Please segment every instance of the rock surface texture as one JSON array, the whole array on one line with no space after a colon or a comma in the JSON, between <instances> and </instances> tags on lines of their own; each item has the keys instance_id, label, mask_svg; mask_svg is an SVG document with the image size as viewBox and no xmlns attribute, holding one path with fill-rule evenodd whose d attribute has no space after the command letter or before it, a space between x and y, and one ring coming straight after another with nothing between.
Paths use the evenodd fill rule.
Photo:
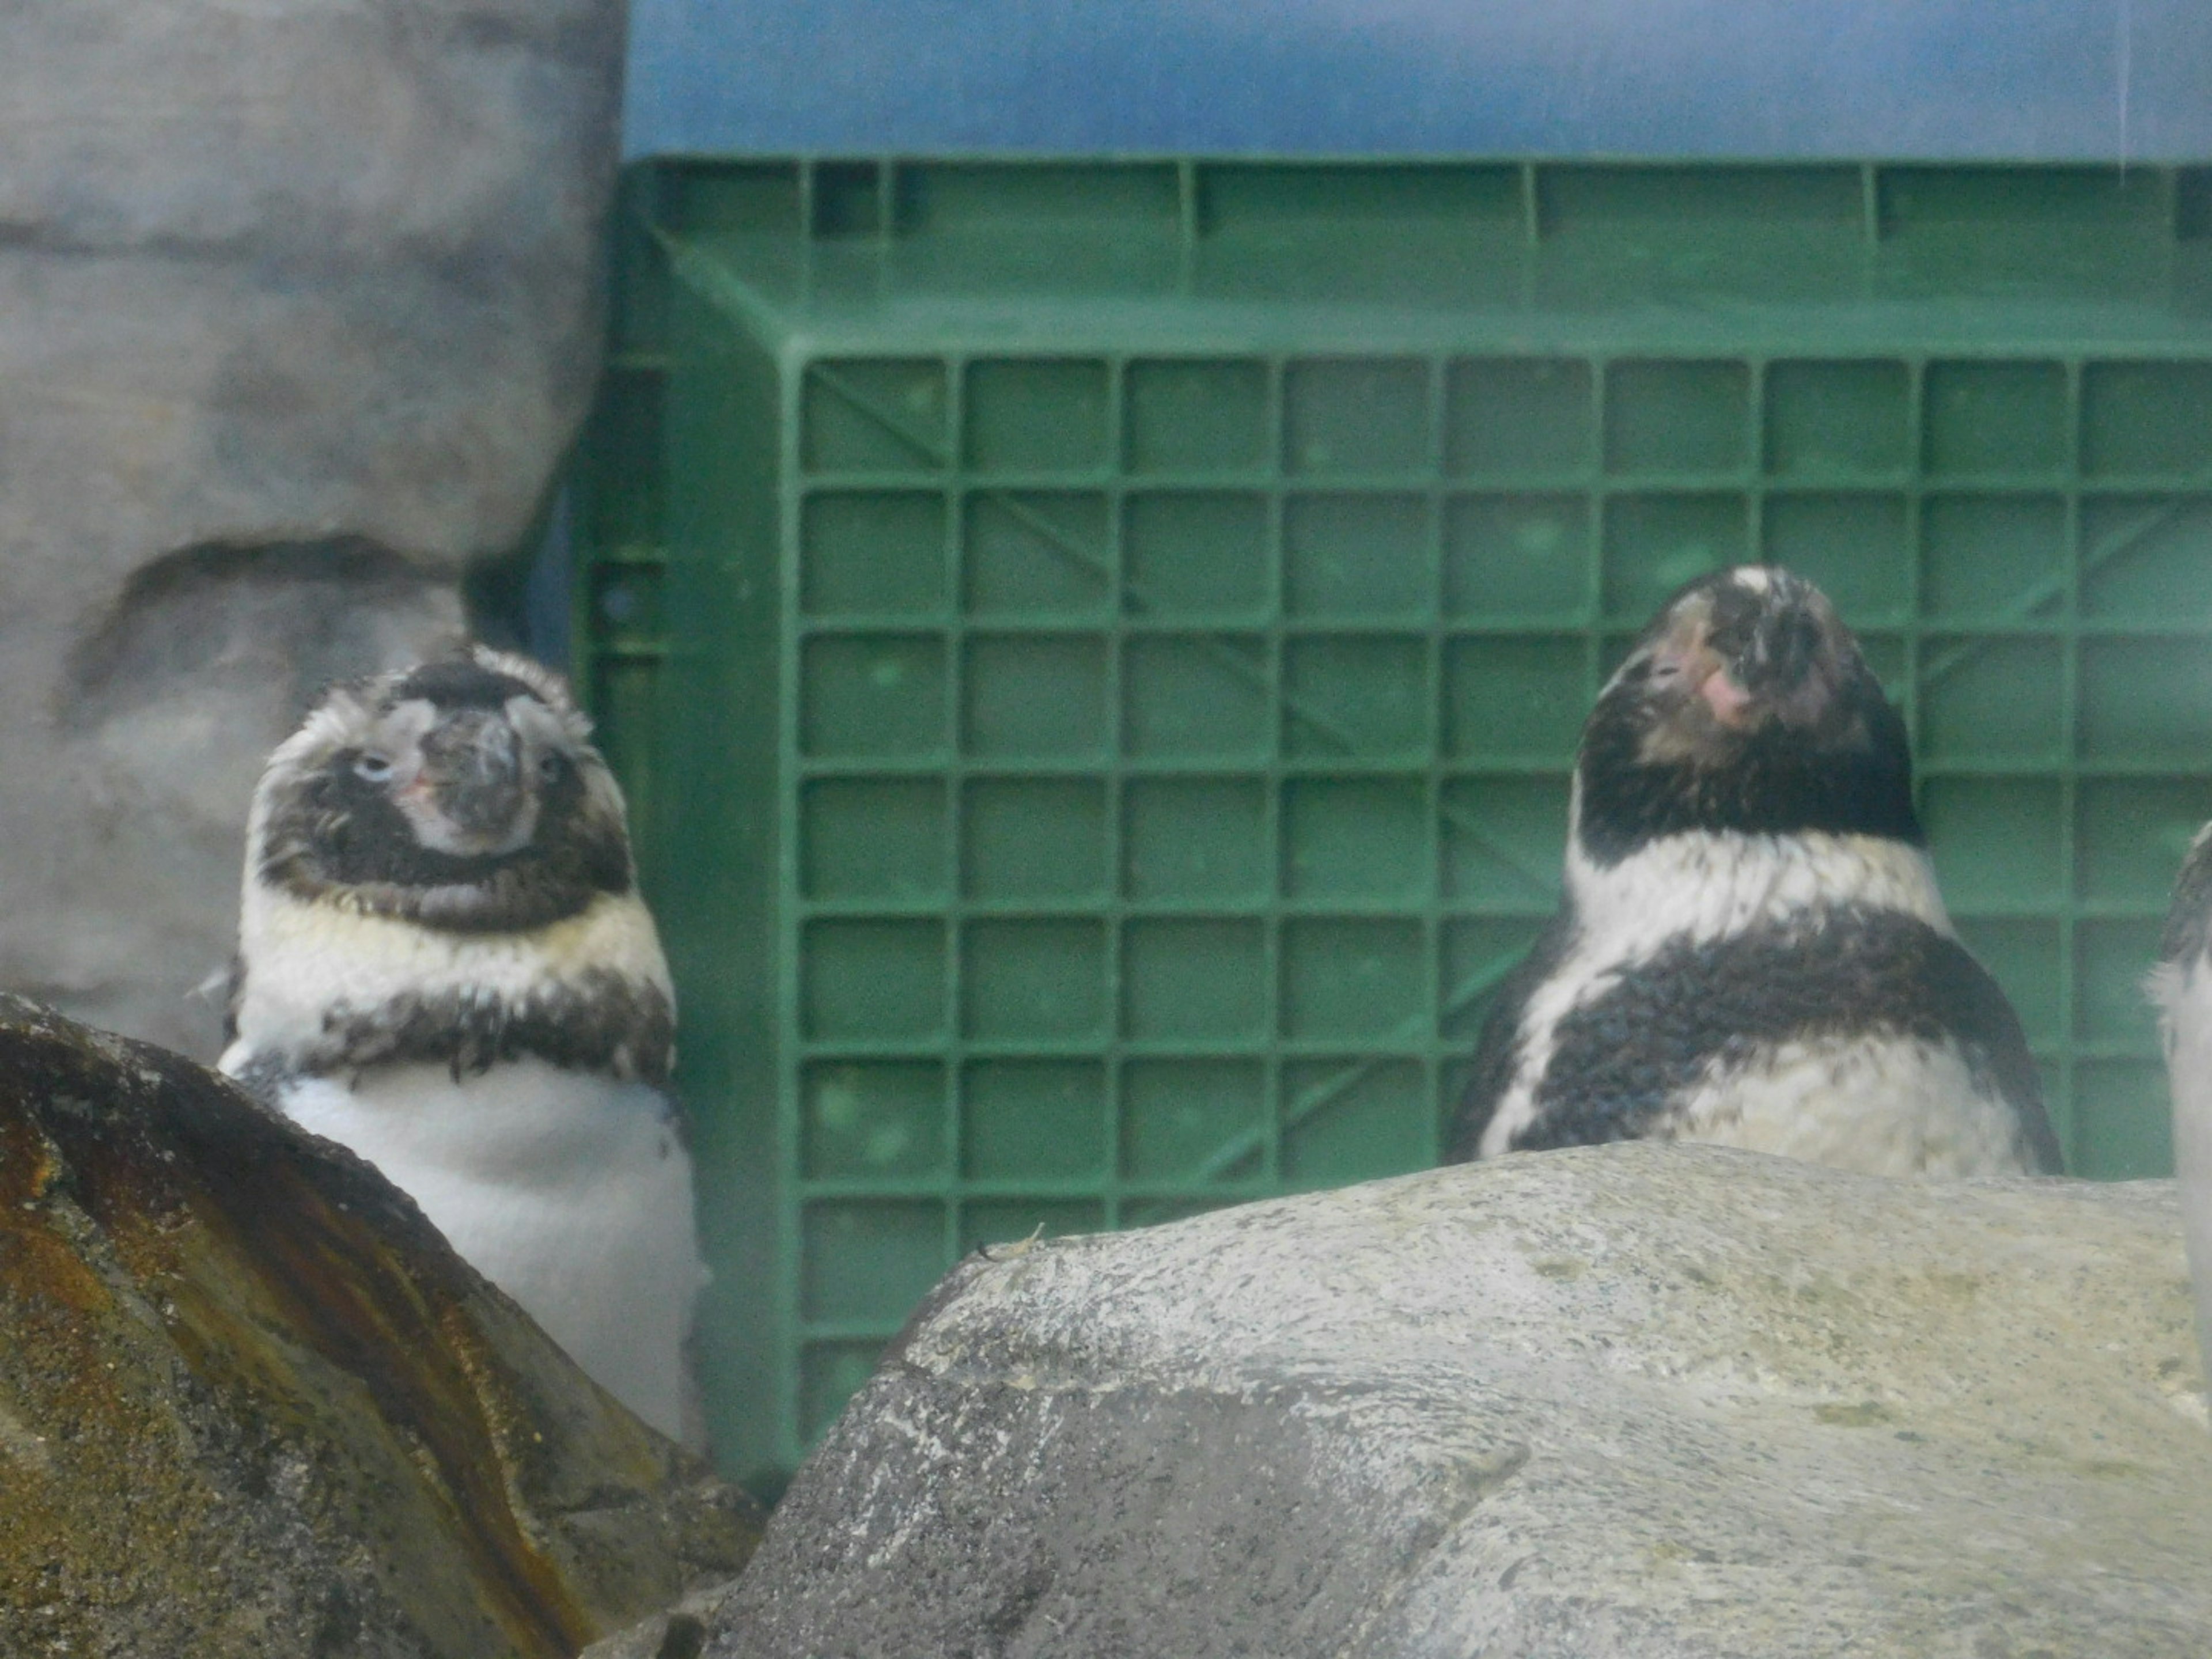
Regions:
<instances>
[{"instance_id":1,"label":"rock surface texture","mask_svg":"<svg viewBox=\"0 0 2212 1659\"><path fill-rule=\"evenodd\" d=\"M733 1579L706 1586L686 1595L681 1601L588 1647L580 1659L697 1659L703 1648L706 1630L743 1581Z\"/></svg>"},{"instance_id":2,"label":"rock surface texture","mask_svg":"<svg viewBox=\"0 0 2212 1659\"><path fill-rule=\"evenodd\" d=\"M88 1031L9 998L0 1004L0 1654L291 1659L565 1657L743 1565L758 1535L758 1511L602 1395L511 1303L462 1264L405 1199L360 1160L260 1110L226 1083L167 1054Z\"/></svg>"},{"instance_id":3,"label":"rock surface texture","mask_svg":"<svg viewBox=\"0 0 2212 1659\"><path fill-rule=\"evenodd\" d=\"M1134 1234L1062 1240L963 1264L927 1303L784 1498L758 1558L708 1629L709 1656L1358 1656L1971 1659L2197 1659L2212 1650L2212 1465L2172 1183L2107 1186L2021 1179L1935 1185L1859 1176L1729 1149L1638 1143L1536 1154L1236 1209Z\"/></svg>"},{"instance_id":4,"label":"rock surface texture","mask_svg":"<svg viewBox=\"0 0 2212 1659\"><path fill-rule=\"evenodd\" d=\"M0 708L1 983L107 1025L211 1057L220 1006L187 994L228 957L246 805L262 760L326 679L412 662L461 627L464 570L524 538L596 374L600 224L615 164L623 0L183 0L159 6L88 0L0 9Z\"/></svg>"}]
</instances>

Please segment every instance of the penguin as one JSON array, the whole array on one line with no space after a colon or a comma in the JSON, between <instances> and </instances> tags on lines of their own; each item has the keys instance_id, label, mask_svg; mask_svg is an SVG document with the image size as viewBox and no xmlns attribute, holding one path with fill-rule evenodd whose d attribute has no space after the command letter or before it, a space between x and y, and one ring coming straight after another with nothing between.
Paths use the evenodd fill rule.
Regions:
<instances>
[{"instance_id":1,"label":"penguin","mask_svg":"<svg viewBox=\"0 0 2212 1659\"><path fill-rule=\"evenodd\" d=\"M1664 605L1603 688L1581 734L1571 789L1562 905L1492 1000L1448 1146L1447 1162L1638 1137L1713 1141L1878 1175L2057 1173L2062 1163L2022 1028L2001 988L1960 942L1942 904L1914 805L1906 731L1830 601L1814 585L1778 567L1752 563L1693 580Z\"/></svg>"},{"instance_id":2,"label":"penguin","mask_svg":"<svg viewBox=\"0 0 2212 1659\"><path fill-rule=\"evenodd\" d=\"M2148 989L2159 1011L2172 1115L2172 1142L2182 1205L2185 1247L2195 1286L2198 1340L2207 1376L2212 1377L2212 823L2197 834L2179 872L2161 939L2159 963L2148 976Z\"/></svg>"},{"instance_id":3,"label":"penguin","mask_svg":"<svg viewBox=\"0 0 2212 1659\"><path fill-rule=\"evenodd\" d=\"M460 655L331 688L268 762L252 800L222 1069L266 1104L365 1158L416 1202L463 1257L515 1300L596 1381L653 1428L696 1446L702 1438L689 1357L695 1306L706 1275L696 1237L691 1158L671 1085L676 1006L656 927L637 890L623 795L562 680L530 659L477 647Z\"/></svg>"}]
</instances>

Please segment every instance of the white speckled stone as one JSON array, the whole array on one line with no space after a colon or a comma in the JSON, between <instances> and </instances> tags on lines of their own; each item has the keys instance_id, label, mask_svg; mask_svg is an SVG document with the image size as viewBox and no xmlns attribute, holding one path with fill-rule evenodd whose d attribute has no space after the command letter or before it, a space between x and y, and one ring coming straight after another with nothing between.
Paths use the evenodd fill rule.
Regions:
<instances>
[{"instance_id":1,"label":"white speckled stone","mask_svg":"<svg viewBox=\"0 0 2212 1659\"><path fill-rule=\"evenodd\" d=\"M1048 1655L1485 1656L2196 1659L2212 1652L2212 1463L2172 1183L1889 1182L1721 1148L1639 1143L1513 1158L1218 1212L1149 1231L1057 1241L963 1263L933 1297L787 1495L755 1565L710 1624L709 1655Z\"/></svg>"}]
</instances>

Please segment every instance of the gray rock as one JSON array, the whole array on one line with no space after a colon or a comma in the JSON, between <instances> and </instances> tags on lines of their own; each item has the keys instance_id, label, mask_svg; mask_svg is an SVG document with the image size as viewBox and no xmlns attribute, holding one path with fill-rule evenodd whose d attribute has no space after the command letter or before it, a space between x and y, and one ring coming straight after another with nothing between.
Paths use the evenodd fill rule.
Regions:
<instances>
[{"instance_id":1,"label":"gray rock","mask_svg":"<svg viewBox=\"0 0 2212 1659\"><path fill-rule=\"evenodd\" d=\"M246 804L260 761L326 678L400 665L445 643L461 625L464 572L524 538L597 371L599 230L612 180L623 14L622 0L183 0L158 6L86 0L73 5L0 6L0 708L1 983L204 1057L214 1051L220 1009L190 991L229 954Z\"/></svg>"},{"instance_id":2,"label":"gray rock","mask_svg":"<svg viewBox=\"0 0 2212 1659\"><path fill-rule=\"evenodd\" d=\"M710 1656L1347 1656L1978 1659L2088 1655L2193 1659L2212 1650L2212 1463L2172 1183L1893 1182L1721 1148L1638 1143L1515 1158L1231 1210L1142 1232L1054 1242L963 1264L927 1302L785 1497L759 1555L708 1632Z\"/></svg>"},{"instance_id":3,"label":"gray rock","mask_svg":"<svg viewBox=\"0 0 2212 1659\"><path fill-rule=\"evenodd\" d=\"M702 1650L708 1628L735 1592L739 1579L732 1578L694 1591L670 1607L586 1648L580 1659L697 1659Z\"/></svg>"},{"instance_id":4,"label":"gray rock","mask_svg":"<svg viewBox=\"0 0 2212 1659\"><path fill-rule=\"evenodd\" d=\"M595 1387L514 1304L463 1263L406 1198L362 1161L256 1106L227 1082L165 1052L91 1032L7 997L0 1000L0 1654L148 1659L559 1659L742 1567L760 1534L757 1509Z\"/></svg>"}]
</instances>

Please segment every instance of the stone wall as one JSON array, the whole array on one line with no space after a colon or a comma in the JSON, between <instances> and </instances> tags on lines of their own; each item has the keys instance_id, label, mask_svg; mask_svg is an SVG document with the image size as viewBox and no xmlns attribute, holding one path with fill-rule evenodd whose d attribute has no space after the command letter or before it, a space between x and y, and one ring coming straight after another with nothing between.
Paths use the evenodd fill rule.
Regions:
<instances>
[{"instance_id":1,"label":"stone wall","mask_svg":"<svg viewBox=\"0 0 2212 1659\"><path fill-rule=\"evenodd\" d=\"M599 234L617 155L622 0L181 0L157 6L88 0L0 10L0 982L96 1022L206 1055L216 1042L218 1001L193 989L228 960L246 803L262 758L325 680L410 661L460 630L464 573L526 538L597 372Z\"/></svg>"}]
</instances>

